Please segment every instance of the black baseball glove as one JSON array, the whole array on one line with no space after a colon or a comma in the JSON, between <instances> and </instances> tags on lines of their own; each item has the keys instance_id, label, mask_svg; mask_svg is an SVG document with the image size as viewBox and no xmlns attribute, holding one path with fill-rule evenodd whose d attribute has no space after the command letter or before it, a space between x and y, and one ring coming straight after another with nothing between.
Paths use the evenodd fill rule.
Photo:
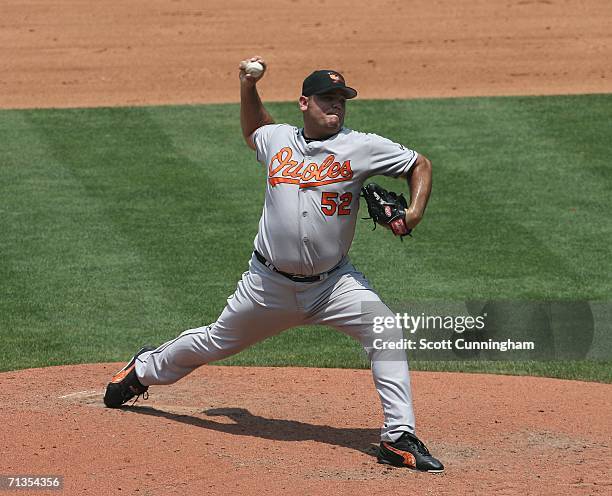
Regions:
<instances>
[{"instance_id":1,"label":"black baseball glove","mask_svg":"<svg viewBox=\"0 0 612 496\"><path fill-rule=\"evenodd\" d=\"M374 183L370 183L361 189L362 195L365 199L370 217L374 222L374 230L377 224L387 227L397 236L403 237L410 234L412 230L407 227L405 221L405 210L407 207L407 202L403 195L387 190Z\"/></svg>"}]
</instances>

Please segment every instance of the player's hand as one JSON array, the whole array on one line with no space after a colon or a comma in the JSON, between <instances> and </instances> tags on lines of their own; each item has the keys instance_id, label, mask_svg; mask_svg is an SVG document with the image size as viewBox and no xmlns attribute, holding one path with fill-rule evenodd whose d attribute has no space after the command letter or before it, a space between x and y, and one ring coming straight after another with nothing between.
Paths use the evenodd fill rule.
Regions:
<instances>
[{"instance_id":1,"label":"player's hand","mask_svg":"<svg viewBox=\"0 0 612 496\"><path fill-rule=\"evenodd\" d=\"M264 59L260 56L255 56L241 61L239 65L239 76L241 84L245 84L250 86L254 86L264 75L267 69L267 65ZM245 70L249 62L258 62L264 67L264 71L260 75L256 76L247 73Z\"/></svg>"}]
</instances>

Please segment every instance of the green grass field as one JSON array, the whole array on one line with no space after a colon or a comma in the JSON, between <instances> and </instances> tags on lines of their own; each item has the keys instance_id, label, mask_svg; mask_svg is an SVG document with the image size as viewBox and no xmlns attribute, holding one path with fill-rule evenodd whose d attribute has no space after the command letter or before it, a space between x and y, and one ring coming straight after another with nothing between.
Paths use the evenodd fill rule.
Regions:
<instances>
[{"instance_id":1,"label":"green grass field","mask_svg":"<svg viewBox=\"0 0 612 496\"><path fill-rule=\"evenodd\" d=\"M262 206L266 175L241 138L237 105L65 110L0 111L0 258L0 371L60 364L125 360L143 343L159 344L185 329L210 323L217 317L247 265ZM425 220L408 242L400 243L385 231L371 232L371 222L360 221L350 256L386 301L477 298L612 300L612 172L610 138L611 95L349 102L347 126L378 133L425 153L434 163L434 190ZM367 367L361 351L349 338L327 329L308 328L289 331L235 356L226 363L238 364ZM413 369L480 371L540 375L612 382L612 362L591 360L576 362L414 362ZM294 103L267 105L276 120L299 124L301 117ZM386 187L406 190L405 184L386 178L375 179Z\"/></svg>"}]
</instances>

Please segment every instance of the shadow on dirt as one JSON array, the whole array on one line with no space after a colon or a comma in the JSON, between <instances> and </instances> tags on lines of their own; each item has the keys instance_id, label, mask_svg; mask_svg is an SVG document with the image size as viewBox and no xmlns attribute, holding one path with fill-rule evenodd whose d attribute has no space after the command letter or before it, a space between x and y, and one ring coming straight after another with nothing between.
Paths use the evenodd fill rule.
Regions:
<instances>
[{"instance_id":1,"label":"shadow on dirt","mask_svg":"<svg viewBox=\"0 0 612 496\"><path fill-rule=\"evenodd\" d=\"M304 441L311 440L336 446L353 449L373 456L377 454L376 450L371 444L379 439L380 431L376 429L356 428L343 428L312 424L291 420L273 419L254 415L244 408L223 408L209 409L202 412L207 417L227 417L236 423L223 423L197 416L171 413L148 406L136 406L122 409L128 412L160 417L190 425L235 435L256 437L278 441Z\"/></svg>"}]
</instances>

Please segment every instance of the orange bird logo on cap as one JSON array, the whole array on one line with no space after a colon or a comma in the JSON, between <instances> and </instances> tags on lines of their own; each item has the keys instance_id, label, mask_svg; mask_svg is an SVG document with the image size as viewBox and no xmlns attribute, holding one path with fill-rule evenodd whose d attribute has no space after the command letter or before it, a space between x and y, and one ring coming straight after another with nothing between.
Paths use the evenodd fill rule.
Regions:
<instances>
[{"instance_id":1,"label":"orange bird logo on cap","mask_svg":"<svg viewBox=\"0 0 612 496\"><path fill-rule=\"evenodd\" d=\"M329 74L330 80L331 78L333 82L336 83L342 82L342 78L338 74L330 72Z\"/></svg>"}]
</instances>

